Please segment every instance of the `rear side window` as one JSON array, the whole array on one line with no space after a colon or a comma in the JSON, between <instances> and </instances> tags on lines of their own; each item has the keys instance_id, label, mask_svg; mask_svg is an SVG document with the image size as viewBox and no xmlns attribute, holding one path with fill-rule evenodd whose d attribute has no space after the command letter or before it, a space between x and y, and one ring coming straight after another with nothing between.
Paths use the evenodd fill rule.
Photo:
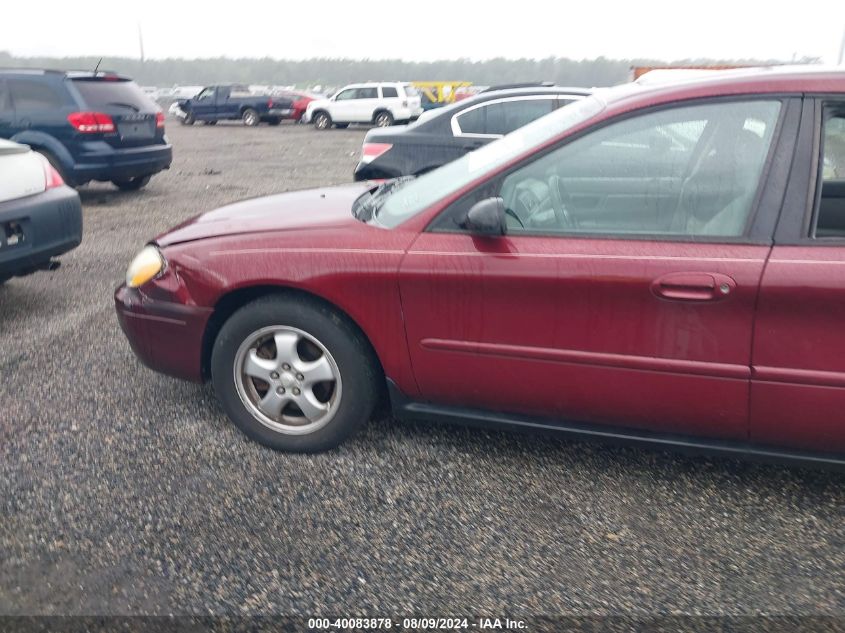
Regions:
<instances>
[{"instance_id":1,"label":"rear side window","mask_svg":"<svg viewBox=\"0 0 845 633\"><path fill-rule=\"evenodd\" d=\"M816 215L817 219L813 236L819 238L830 237L845 238L845 104L835 109L830 107L826 108L821 139L821 153L819 167L819 179L816 198L818 207Z\"/></svg>"},{"instance_id":2,"label":"rear side window","mask_svg":"<svg viewBox=\"0 0 845 633\"><path fill-rule=\"evenodd\" d=\"M505 135L553 111L556 99L552 98L516 99L494 102L470 109L456 116L457 128L456 133L463 134L500 136Z\"/></svg>"},{"instance_id":3,"label":"rear side window","mask_svg":"<svg viewBox=\"0 0 845 633\"><path fill-rule=\"evenodd\" d=\"M80 93L88 107L92 110L100 110L112 107L123 107L137 112L146 111L156 111L158 108L142 90L133 81L91 80L74 80L74 86Z\"/></svg>"},{"instance_id":4,"label":"rear side window","mask_svg":"<svg viewBox=\"0 0 845 633\"><path fill-rule=\"evenodd\" d=\"M486 123L485 129L487 134L505 135L549 113L553 110L554 99L550 98L543 99L513 100L492 104L487 108Z\"/></svg>"},{"instance_id":5,"label":"rear side window","mask_svg":"<svg viewBox=\"0 0 845 633\"><path fill-rule=\"evenodd\" d=\"M845 180L845 113L840 113L830 118L826 123L824 133L824 143L822 167L822 182L839 181Z\"/></svg>"},{"instance_id":6,"label":"rear side window","mask_svg":"<svg viewBox=\"0 0 845 633\"><path fill-rule=\"evenodd\" d=\"M486 108L488 107L482 106L467 111L456 116L456 118L459 128L461 134L485 134Z\"/></svg>"},{"instance_id":7,"label":"rear side window","mask_svg":"<svg viewBox=\"0 0 845 633\"><path fill-rule=\"evenodd\" d=\"M382 86L382 92L383 98L397 98L398 94L397 89L394 87Z\"/></svg>"},{"instance_id":8,"label":"rear side window","mask_svg":"<svg viewBox=\"0 0 845 633\"><path fill-rule=\"evenodd\" d=\"M10 79L8 83L14 107L18 111L33 110L47 110L60 108L63 103L63 99L53 87L43 82L24 79Z\"/></svg>"}]
</instances>

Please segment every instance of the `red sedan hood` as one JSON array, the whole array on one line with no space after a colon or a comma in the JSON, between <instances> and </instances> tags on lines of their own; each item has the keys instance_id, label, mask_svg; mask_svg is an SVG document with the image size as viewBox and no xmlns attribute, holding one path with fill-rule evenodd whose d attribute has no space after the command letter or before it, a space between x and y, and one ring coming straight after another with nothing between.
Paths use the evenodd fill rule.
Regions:
<instances>
[{"instance_id":1,"label":"red sedan hood","mask_svg":"<svg viewBox=\"0 0 845 633\"><path fill-rule=\"evenodd\" d=\"M336 227L357 222L351 212L353 201L372 185L365 183L286 193L243 201L201 214L157 237L155 241L161 246L219 236L259 232Z\"/></svg>"}]
</instances>

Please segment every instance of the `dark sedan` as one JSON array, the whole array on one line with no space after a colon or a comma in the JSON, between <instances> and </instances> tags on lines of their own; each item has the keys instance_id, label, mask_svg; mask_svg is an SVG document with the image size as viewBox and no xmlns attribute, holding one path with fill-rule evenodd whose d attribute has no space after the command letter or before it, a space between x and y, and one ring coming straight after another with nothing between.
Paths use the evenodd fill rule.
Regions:
<instances>
[{"instance_id":1,"label":"dark sedan","mask_svg":"<svg viewBox=\"0 0 845 633\"><path fill-rule=\"evenodd\" d=\"M425 114L415 123L405 127L375 128L368 133L364 140L361 159L355 171L355 180L383 179L409 175L419 175L452 161L561 107L588 95L589 91L583 89L548 86L529 87L486 91L474 97Z\"/></svg>"}]
</instances>

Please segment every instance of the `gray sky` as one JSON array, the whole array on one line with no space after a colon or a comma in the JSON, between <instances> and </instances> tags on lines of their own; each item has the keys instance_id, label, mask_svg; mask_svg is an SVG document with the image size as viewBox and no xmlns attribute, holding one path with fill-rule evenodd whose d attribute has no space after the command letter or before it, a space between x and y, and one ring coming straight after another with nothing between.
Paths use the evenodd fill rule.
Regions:
<instances>
[{"instance_id":1,"label":"gray sky","mask_svg":"<svg viewBox=\"0 0 845 633\"><path fill-rule=\"evenodd\" d=\"M146 57L265 57L298 59L318 56L426 60L462 57L474 59L560 56L579 59L601 56L613 58L647 57L671 60L690 57L791 59L793 55L820 57L827 63L836 63L845 22L845 0L807 0L797 2L730 0L666 1L522 0L386 2L322 0L315 2L222 0L189 2L150 0L132 2L89 0L83 2L6 0L0 15L0 49L19 55L92 55L139 56L137 24L142 24Z\"/></svg>"}]
</instances>

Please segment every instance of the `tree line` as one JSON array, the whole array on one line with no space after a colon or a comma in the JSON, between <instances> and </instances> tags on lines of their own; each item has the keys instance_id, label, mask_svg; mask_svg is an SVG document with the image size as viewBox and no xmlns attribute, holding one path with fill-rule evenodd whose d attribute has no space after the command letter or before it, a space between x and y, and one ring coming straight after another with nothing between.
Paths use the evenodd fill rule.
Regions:
<instances>
[{"instance_id":1,"label":"tree line","mask_svg":"<svg viewBox=\"0 0 845 633\"><path fill-rule=\"evenodd\" d=\"M452 80L469 81L479 85L491 85L535 81L550 81L560 85L588 87L607 86L629 81L633 66L696 65L753 65L783 63L781 60L727 59L688 59L671 61L651 59L611 59L602 57L586 60L552 57L541 59L513 59L497 58L481 61L462 59L414 62L397 59L366 59L316 58L301 60L286 60L263 58L148 59L144 60L120 57L66 57L16 57L0 50L0 67L50 68L57 69L93 69L99 63L100 69L112 70L132 77L141 85L165 87L176 85L200 85L229 82L251 84L314 86L339 86L347 83L372 80ZM816 58L802 58L796 63L816 63Z\"/></svg>"}]
</instances>

